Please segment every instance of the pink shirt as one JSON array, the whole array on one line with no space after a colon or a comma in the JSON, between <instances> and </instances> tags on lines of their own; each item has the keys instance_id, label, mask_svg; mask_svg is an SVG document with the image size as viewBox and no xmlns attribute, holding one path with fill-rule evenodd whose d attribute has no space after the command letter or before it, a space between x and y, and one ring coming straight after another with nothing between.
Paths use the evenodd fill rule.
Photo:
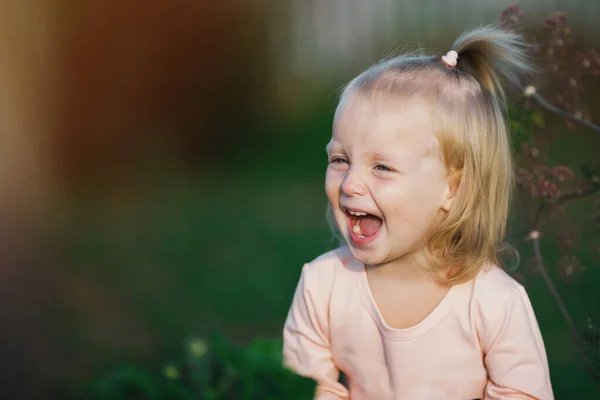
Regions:
<instances>
[{"instance_id":1,"label":"pink shirt","mask_svg":"<svg viewBox=\"0 0 600 400\"><path fill-rule=\"evenodd\" d=\"M387 400L396 399L426 400L431 399L457 400L484 399L553 399L546 353L538 325L528 297L523 287L498 267L482 270L474 280L452 287L433 312L415 326L404 329L392 329L382 318L370 290L363 264L353 258L347 249L343 248L325 254L303 267L302 273L284 329L284 364L301 375L312 377L319 382L315 399ZM349 389L338 382L338 370L344 371Z\"/></svg>"}]
</instances>

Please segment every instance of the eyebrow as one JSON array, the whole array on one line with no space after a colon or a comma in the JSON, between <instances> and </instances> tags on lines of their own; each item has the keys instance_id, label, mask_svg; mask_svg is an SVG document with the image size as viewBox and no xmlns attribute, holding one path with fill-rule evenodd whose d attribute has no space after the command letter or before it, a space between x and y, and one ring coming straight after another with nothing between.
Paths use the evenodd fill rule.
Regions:
<instances>
[{"instance_id":1,"label":"eyebrow","mask_svg":"<svg viewBox=\"0 0 600 400\"><path fill-rule=\"evenodd\" d=\"M371 158L375 160L385 160L390 161L395 159L395 157L390 157L390 155L379 152L371 154Z\"/></svg>"}]
</instances>

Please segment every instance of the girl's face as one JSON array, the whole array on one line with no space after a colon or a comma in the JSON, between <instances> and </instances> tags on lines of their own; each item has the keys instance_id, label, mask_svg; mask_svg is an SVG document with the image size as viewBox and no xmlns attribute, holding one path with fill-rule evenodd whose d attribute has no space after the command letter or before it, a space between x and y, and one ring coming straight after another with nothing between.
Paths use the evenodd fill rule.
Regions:
<instances>
[{"instance_id":1,"label":"girl's face","mask_svg":"<svg viewBox=\"0 0 600 400\"><path fill-rule=\"evenodd\" d=\"M379 265L402 259L421 251L428 230L451 205L450 190L445 167L439 157L439 145L433 131L431 113L424 102L411 98L401 102L383 98L371 99L358 95L343 102L337 109L334 121L332 138L327 147L329 162L326 175L326 191L337 225L355 257L367 265Z\"/></svg>"}]
</instances>

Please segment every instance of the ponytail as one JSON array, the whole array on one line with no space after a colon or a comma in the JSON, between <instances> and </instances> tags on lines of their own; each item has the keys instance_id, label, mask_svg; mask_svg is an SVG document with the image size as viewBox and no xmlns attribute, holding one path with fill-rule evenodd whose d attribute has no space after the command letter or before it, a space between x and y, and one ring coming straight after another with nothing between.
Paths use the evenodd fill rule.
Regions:
<instances>
[{"instance_id":1,"label":"ponytail","mask_svg":"<svg viewBox=\"0 0 600 400\"><path fill-rule=\"evenodd\" d=\"M485 26L465 32L454 42L452 48L458 55L456 68L475 77L481 84L499 99L501 103L505 103L505 93L502 87L502 79L519 87L522 85L521 80L522 76L533 73L534 69L527 53L528 46L521 35L489 26Z\"/></svg>"}]
</instances>

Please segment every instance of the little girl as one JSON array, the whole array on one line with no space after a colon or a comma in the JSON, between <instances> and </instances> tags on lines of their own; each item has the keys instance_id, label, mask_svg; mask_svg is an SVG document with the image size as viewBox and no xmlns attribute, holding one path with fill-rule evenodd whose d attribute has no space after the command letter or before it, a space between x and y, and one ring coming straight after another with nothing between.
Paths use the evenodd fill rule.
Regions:
<instances>
[{"instance_id":1,"label":"little girl","mask_svg":"<svg viewBox=\"0 0 600 400\"><path fill-rule=\"evenodd\" d=\"M518 76L531 70L521 36L486 26L463 34L444 57L399 56L371 67L350 82L344 90L334 120L332 137L327 149L329 160L325 185L331 215L346 246L325 254L304 266L284 329L284 364L294 371L317 380L316 399L384 400L389 399L553 399L545 347L526 290L499 267L497 251L503 242L513 182L509 137L503 115L504 93L500 85L501 76L516 83Z\"/></svg>"}]
</instances>

